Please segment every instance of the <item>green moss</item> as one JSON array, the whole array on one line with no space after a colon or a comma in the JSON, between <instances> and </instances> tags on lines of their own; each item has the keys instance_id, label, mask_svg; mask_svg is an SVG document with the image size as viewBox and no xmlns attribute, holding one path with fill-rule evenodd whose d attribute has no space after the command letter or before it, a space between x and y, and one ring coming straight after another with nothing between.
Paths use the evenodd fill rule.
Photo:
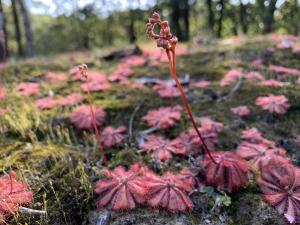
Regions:
<instances>
[{"instance_id":1,"label":"green moss","mask_svg":"<svg viewBox=\"0 0 300 225\"><path fill-rule=\"evenodd\" d=\"M141 161L141 156L137 155L136 151L138 150L127 147L126 149L122 150L116 150L115 156L113 158L110 162L110 165L113 167L115 167L119 165L127 166L127 167L134 163L134 162L138 162Z\"/></svg>"},{"instance_id":2,"label":"green moss","mask_svg":"<svg viewBox=\"0 0 300 225\"><path fill-rule=\"evenodd\" d=\"M87 63L91 70L99 70L111 76L120 61L101 61L96 54L79 54L37 59L13 63L9 63L8 67L0 71L0 82L5 84L7 90L7 99L0 101L0 108L10 108L11 112L0 117L0 167L6 172L13 168L27 182L35 194L35 200L30 208L45 209L50 213L48 218L29 218L25 216L13 218L9 224L74 224L84 224L90 211L94 210L96 198L93 194L92 185L100 178L102 166L94 132L79 132L70 123L69 118L75 107L59 107L49 110L37 110L34 105L36 99L47 96L49 91L53 91L55 99L80 91L81 82L72 80L56 84L48 84L43 77L48 70L67 73L68 69L78 64ZM177 61L178 75L190 74L191 81L208 80L212 82L208 89L187 88L187 96L194 115L198 121L207 116L224 124L226 129L219 135L219 142L215 149L234 151L239 143L242 130L248 127L257 127L265 137L286 148L289 156L293 158L295 164L300 164L300 155L293 137L300 132L300 86L296 85L297 77L290 76L287 80L291 85L278 89L262 87L255 81L243 80L241 86L231 97L227 97L234 85L221 88L219 82L227 71L240 66L246 71L254 70L263 73L268 79L279 78L278 74L268 71L268 65L276 64L299 69L300 61L290 50L280 50L268 55L265 50L271 44L254 40L240 45L208 46L206 51L180 56ZM169 99L161 99L149 86L138 90L129 86L112 84L112 88L107 91L93 93L95 105L103 107L108 114L104 124L116 126L122 125L129 126L130 120L136 107L141 104L132 122L134 136L149 127L140 119L150 110L164 106L183 105L181 98ZM262 224L275 224L276 212L271 212L269 206L263 205L262 211L260 207L262 203L251 187L245 191L232 196L232 206L220 209L230 214L234 220L234 224ZM138 152L134 141L120 148L107 149L106 154L111 168L121 165L127 167L134 162L148 162L161 174L167 171L178 171L181 165L189 165L187 158L174 156L171 162L161 167L153 165L146 154ZM132 217L144 224L148 224L145 218L157 217L152 220L165 224L171 224L179 218L192 224L199 224L202 220L202 214L210 212L194 211L181 217L164 212L154 213L147 208L143 207L130 213L113 214L114 221L122 221ZM257 106L255 102L257 97L270 94L283 94L288 98L291 106L287 113L282 116L273 115ZM147 65L134 68L134 75L132 79L145 76L152 76L160 78L170 78L168 63L161 63L157 65ZM41 94L33 97L22 97L15 93L16 84L25 81L37 81L41 83ZM190 128L191 124L184 110L181 121L171 129L154 133L172 139ZM248 105L252 112L250 116L240 120L232 114L231 108L240 105ZM248 63L261 56L264 61L264 68L252 68ZM200 203L208 210L213 203L211 200ZM86 93L82 93L85 98L84 104L88 104ZM217 216L211 216L212 220L218 220ZM215 94L216 100L210 96Z\"/></svg>"}]
</instances>

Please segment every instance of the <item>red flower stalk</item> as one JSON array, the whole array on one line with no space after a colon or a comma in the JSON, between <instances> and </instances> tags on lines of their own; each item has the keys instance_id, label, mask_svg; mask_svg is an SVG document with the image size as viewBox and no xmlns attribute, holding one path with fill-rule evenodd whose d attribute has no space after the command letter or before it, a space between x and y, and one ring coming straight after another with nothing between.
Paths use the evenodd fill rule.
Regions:
<instances>
[{"instance_id":1,"label":"red flower stalk","mask_svg":"<svg viewBox=\"0 0 300 225\"><path fill-rule=\"evenodd\" d=\"M187 100L186 95L177 77L176 68L176 56L175 51L176 45L178 41L177 37L170 33L170 27L168 21L162 21L160 16L158 13L154 12L146 25L147 33L149 37L155 39L158 47L161 47L165 49L168 58L170 71L173 77L180 92L186 109L189 115L190 120L192 123L195 130L201 141L206 152L214 163L216 163L211 155L210 151L200 133L198 129ZM156 34L154 31L155 24L156 25L160 26L160 34Z\"/></svg>"},{"instance_id":2,"label":"red flower stalk","mask_svg":"<svg viewBox=\"0 0 300 225\"><path fill-rule=\"evenodd\" d=\"M96 119L94 110L93 105L93 100L89 86L88 77L88 68L86 64L83 64L77 67L80 72L82 77L86 83L86 86L88 94L88 99L90 107L90 109L92 117L92 121L98 144L98 148L101 154L102 159L103 163L107 165L107 159L106 159L102 144L100 136L96 123Z\"/></svg>"}]
</instances>

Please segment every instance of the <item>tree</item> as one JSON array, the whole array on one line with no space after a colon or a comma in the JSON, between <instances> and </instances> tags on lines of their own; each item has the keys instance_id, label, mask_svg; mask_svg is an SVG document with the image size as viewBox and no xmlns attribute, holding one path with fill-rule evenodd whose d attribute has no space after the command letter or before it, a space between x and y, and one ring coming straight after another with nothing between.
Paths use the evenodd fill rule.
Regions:
<instances>
[{"instance_id":1,"label":"tree","mask_svg":"<svg viewBox=\"0 0 300 225\"><path fill-rule=\"evenodd\" d=\"M24 55L23 50L21 39L21 34L19 21L19 17L16 5L16 0L11 0L12 7L12 11L14 23L15 31L15 35L18 47L18 54L19 56L23 56Z\"/></svg>"},{"instance_id":2,"label":"tree","mask_svg":"<svg viewBox=\"0 0 300 225\"><path fill-rule=\"evenodd\" d=\"M73 16L75 20L74 22L78 22L79 23L79 27L76 27L80 30L77 32L81 33L80 36L82 40L82 47L85 49L90 49L91 45L91 39L95 38L94 37L94 35L93 30L95 21L97 21L96 19L97 17L94 6L93 4L88 4L90 5L87 5L81 9L77 10L78 11L74 12Z\"/></svg>"},{"instance_id":3,"label":"tree","mask_svg":"<svg viewBox=\"0 0 300 225\"><path fill-rule=\"evenodd\" d=\"M257 5L258 7L258 11L260 15L261 19L261 21L263 24L263 33L269 33L273 31L274 31L275 20L274 19L274 12L275 14L277 0L264 0L266 1L260 0L256 0Z\"/></svg>"},{"instance_id":4,"label":"tree","mask_svg":"<svg viewBox=\"0 0 300 225\"><path fill-rule=\"evenodd\" d=\"M228 5L224 14L224 18L223 21L226 22L225 18L226 19L229 19L231 23L231 33L235 36L239 35L238 34L238 14L236 13L238 10L238 6L233 4L228 4Z\"/></svg>"},{"instance_id":5,"label":"tree","mask_svg":"<svg viewBox=\"0 0 300 225\"><path fill-rule=\"evenodd\" d=\"M35 52L34 51L33 43L33 39L31 27L31 24L28 12L26 6L24 2L24 0L18 0L19 6L20 4L20 9L23 19L24 26L26 39L26 54L29 58L30 57L34 56Z\"/></svg>"},{"instance_id":6,"label":"tree","mask_svg":"<svg viewBox=\"0 0 300 225\"><path fill-rule=\"evenodd\" d=\"M287 32L295 35L299 35L300 31L300 22L299 24L300 18L300 6L298 1L296 0L288 0L284 2L284 4L280 7L279 12L280 16L281 14L281 19L279 22L280 27L284 28Z\"/></svg>"},{"instance_id":7,"label":"tree","mask_svg":"<svg viewBox=\"0 0 300 225\"><path fill-rule=\"evenodd\" d=\"M170 19L171 25L175 35L182 41L187 41L189 38L189 30L190 22L189 24L190 8L189 1L187 0L169 0L169 6L171 10L170 15Z\"/></svg>"},{"instance_id":8,"label":"tree","mask_svg":"<svg viewBox=\"0 0 300 225\"><path fill-rule=\"evenodd\" d=\"M130 9L129 14L129 22L128 29L129 41L131 44L135 43L137 38L136 39L135 26L135 11L134 9Z\"/></svg>"},{"instance_id":9,"label":"tree","mask_svg":"<svg viewBox=\"0 0 300 225\"><path fill-rule=\"evenodd\" d=\"M212 33L213 32L214 34L215 18L215 17L213 9L213 4L212 0L206 0L206 5L208 13L208 17L207 15L208 21L208 25Z\"/></svg>"},{"instance_id":10,"label":"tree","mask_svg":"<svg viewBox=\"0 0 300 225\"><path fill-rule=\"evenodd\" d=\"M171 19L171 26L175 35L180 39L178 40L182 40L182 32L179 21L180 21L181 16L180 9L180 0L170 0L170 5L171 11L170 15Z\"/></svg>"},{"instance_id":11,"label":"tree","mask_svg":"<svg viewBox=\"0 0 300 225\"><path fill-rule=\"evenodd\" d=\"M243 2L244 1L240 0L240 7L239 5L240 17L239 15L241 27L243 33L246 34L248 33L248 28L247 13L247 5L243 4Z\"/></svg>"},{"instance_id":12,"label":"tree","mask_svg":"<svg viewBox=\"0 0 300 225\"><path fill-rule=\"evenodd\" d=\"M7 38L6 23L4 14L3 10L2 1L0 0L0 46L0 62L4 62L6 59L8 52L7 42Z\"/></svg>"},{"instance_id":13,"label":"tree","mask_svg":"<svg viewBox=\"0 0 300 225\"><path fill-rule=\"evenodd\" d=\"M219 39L222 35L223 24L223 20L225 5L224 0L219 0L217 5L217 9L219 12L217 23L218 27L217 25L217 36Z\"/></svg>"},{"instance_id":14,"label":"tree","mask_svg":"<svg viewBox=\"0 0 300 225\"><path fill-rule=\"evenodd\" d=\"M189 30L190 24L189 20L190 16L190 8L189 1L187 0L181 1L182 3L182 15L184 27L183 28L183 40L185 41L189 40L189 35L190 31Z\"/></svg>"}]
</instances>

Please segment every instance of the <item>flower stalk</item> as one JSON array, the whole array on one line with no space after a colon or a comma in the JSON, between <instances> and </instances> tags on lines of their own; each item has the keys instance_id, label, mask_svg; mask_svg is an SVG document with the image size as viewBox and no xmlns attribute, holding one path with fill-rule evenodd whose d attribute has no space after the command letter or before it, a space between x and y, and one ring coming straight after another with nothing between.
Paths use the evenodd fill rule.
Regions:
<instances>
[{"instance_id":1,"label":"flower stalk","mask_svg":"<svg viewBox=\"0 0 300 225\"><path fill-rule=\"evenodd\" d=\"M177 37L170 33L170 27L168 21L162 21L160 16L158 13L154 12L151 18L149 18L149 23L146 24L147 33L150 37L156 40L157 46L165 49L168 59L170 72L181 94L184 104L189 116L189 118L200 140L205 151L209 156L212 161L217 164L213 157L212 158L211 152L205 142L199 130L198 129L191 110L189 106L187 98L182 86L179 81L177 76L176 65L176 52L175 54L176 45L178 41ZM160 26L160 34L156 34L154 31L155 24L156 25Z\"/></svg>"},{"instance_id":2,"label":"flower stalk","mask_svg":"<svg viewBox=\"0 0 300 225\"><path fill-rule=\"evenodd\" d=\"M88 100L92 117L92 122L96 137L98 145L98 148L100 152L102 160L106 166L108 164L104 151L101 140L100 136L99 131L96 124L96 118L93 106L94 105L93 100L90 89L88 79L88 68L86 64L83 64L78 67L78 68L81 74L83 80L85 81L87 89L88 95Z\"/></svg>"}]
</instances>

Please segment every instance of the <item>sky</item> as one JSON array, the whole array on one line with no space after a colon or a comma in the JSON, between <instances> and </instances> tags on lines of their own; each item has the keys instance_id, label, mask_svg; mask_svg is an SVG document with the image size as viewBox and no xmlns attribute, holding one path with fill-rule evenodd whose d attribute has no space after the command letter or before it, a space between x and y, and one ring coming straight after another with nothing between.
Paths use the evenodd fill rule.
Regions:
<instances>
[{"instance_id":1,"label":"sky","mask_svg":"<svg viewBox=\"0 0 300 225\"><path fill-rule=\"evenodd\" d=\"M27 6L31 13L36 14L43 14L55 16L62 14L71 14L71 12L79 8L81 8L92 3L96 3L95 7L104 16L109 13L117 9L122 10L129 8L147 8L153 6L157 0L95 0L37 0L25 0ZM285 0L278 0L277 7L284 3ZM251 2L255 2L255 0L241 0L245 3ZM238 4L240 0L229 0L233 3ZM4 3L10 4L10 0L4 0Z\"/></svg>"},{"instance_id":2,"label":"sky","mask_svg":"<svg viewBox=\"0 0 300 225\"><path fill-rule=\"evenodd\" d=\"M102 0L48 0L26 0L28 7L33 14L39 14L58 15L64 13L69 14L76 9L81 8L92 3L96 3L95 4L96 9L104 14L108 12L114 11L115 9L122 10L129 8L147 8L154 5L156 1L154 0L110 0L106 1Z\"/></svg>"}]
</instances>

